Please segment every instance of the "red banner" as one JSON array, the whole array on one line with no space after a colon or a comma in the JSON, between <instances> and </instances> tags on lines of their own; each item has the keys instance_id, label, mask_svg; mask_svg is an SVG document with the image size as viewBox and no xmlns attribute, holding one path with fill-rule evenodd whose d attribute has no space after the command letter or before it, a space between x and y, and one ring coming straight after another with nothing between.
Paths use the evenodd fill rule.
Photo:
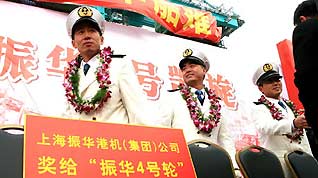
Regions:
<instances>
[{"instance_id":1,"label":"red banner","mask_svg":"<svg viewBox=\"0 0 318 178\"><path fill-rule=\"evenodd\" d=\"M186 178L196 178L195 174L186 142L181 129L157 128L119 124L103 123L92 121L61 119L41 116L27 115L25 122L25 147L24 170L25 178L54 178L52 177L67 178L73 177L80 178L85 178L92 177L96 178L111 177L121 177L138 178L143 177L154 178L169 178L173 177Z\"/></svg>"},{"instance_id":2,"label":"red banner","mask_svg":"<svg viewBox=\"0 0 318 178\"><path fill-rule=\"evenodd\" d=\"M289 99L295 103L297 107L297 109L303 109L302 103L299 101L298 94L298 90L294 83L294 76L295 68L293 55L292 46L292 42L289 40L285 39L276 44L278 51L281 63L282 70L286 85L286 86L288 93Z\"/></svg>"},{"instance_id":3,"label":"red banner","mask_svg":"<svg viewBox=\"0 0 318 178\"><path fill-rule=\"evenodd\" d=\"M220 41L222 33L222 28L217 26L217 22L214 16L212 16L211 12L204 11L179 5L163 0L100 0L91 0L87 1L79 0L37 0L40 1L53 2L60 3L69 2L79 4L83 4L99 6L110 8L122 9L131 11L139 13L151 18L163 26L170 31L178 35L183 36L209 40L213 43L217 43Z\"/></svg>"}]
</instances>

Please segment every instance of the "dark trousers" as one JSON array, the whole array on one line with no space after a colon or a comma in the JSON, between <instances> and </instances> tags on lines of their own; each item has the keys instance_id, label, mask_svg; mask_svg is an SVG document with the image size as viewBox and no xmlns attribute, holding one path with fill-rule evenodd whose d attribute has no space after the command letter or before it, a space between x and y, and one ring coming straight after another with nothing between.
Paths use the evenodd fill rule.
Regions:
<instances>
[{"instance_id":1,"label":"dark trousers","mask_svg":"<svg viewBox=\"0 0 318 178\"><path fill-rule=\"evenodd\" d=\"M308 138L308 139L311 149L312 152L314 157L318 160L318 141L315 136L312 129L304 129L306 130L306 134Z\"/></svg>"},{"instance_id":2,"label":"dark trousers","mask_svg":"<svg viewBox=\"0 0 318 178\"><path fill-rule=\"evenodd\" d=\"M312 152L316 159L318 160L318 108L314 108L309 106L304 106L305 112L305 116L308 123L311 127L310 129L306 129L306 133L311 147Z\"/></svg>"}]
</instances>

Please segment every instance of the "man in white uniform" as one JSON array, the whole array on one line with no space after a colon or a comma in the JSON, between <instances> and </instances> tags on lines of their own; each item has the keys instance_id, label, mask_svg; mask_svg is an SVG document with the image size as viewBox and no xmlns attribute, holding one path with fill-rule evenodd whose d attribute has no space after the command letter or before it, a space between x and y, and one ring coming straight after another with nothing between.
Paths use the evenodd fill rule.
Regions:
<instances>
[{"instance_id":1,"label":"man in white uniform","mask_svg":"<svg viewBox=\"0 0 318 178\"><path fill-rule=\"evenodd\" d=\"M262 95L259 100L255 104L255 108L253 109L252 116L257 130L259 134L260 146L268 149L274 152L280 160L285 173L285 177L292 177L284 161L284 154L294 150L301 150L312 154L304 128L309 127L303 114L299 114L292 102L281 97L282 89L281 75L279 73L279 66L272 63L266 63L258 68L255 72L253 78L253 82L258 88Z\"/></svg>"},{"instance_id":2,"label":"man in white uniform","mask_svg":"<svg viewBox=\"0 0 318 178\"><path fill-rule=\"evenodd\" d=\"M165 110L167 110L168 116L167 122L163 124L169 127L182 129L187 142L197 139L204 139L219 145L226 149L230 155L235 168L238 168L235 161L235 147L228 127L227 120L228 118L224 117L226 113L226 109L221 105L224 105L219 97L215 93L215 92L204 85L204 79L206 74L210 67L210 64L207 58L201 51L194 49L186 49L183 53L182 59L179 64L185 84L180 84L178 89L170 91L163 106L166 106Z\"/></svg>"},{"instance_id":3,"label":"man in white uniform","mask_svg":"<svg viewBox=\"0 0 318 178\"><path fill-rule=\"evenodd\" d=\"M121 123L149 124L153 124L152 118L157 116L148 107L146 96L143 94L135 73L134 72L130 60L124 58L125 55L115 55L110 47L100 48L104 41L103 35L105 28L105 22L104 18L99 11L94 8L87 6L82 6L75 9L68 15L66 24L68 33L72 40L72 46L78 50L80 54L73 60L69 62L63 86L64 86L68 103L66 112L64 116L72 118L88 119L106 122Z\"/></svg>"}]
</instances>

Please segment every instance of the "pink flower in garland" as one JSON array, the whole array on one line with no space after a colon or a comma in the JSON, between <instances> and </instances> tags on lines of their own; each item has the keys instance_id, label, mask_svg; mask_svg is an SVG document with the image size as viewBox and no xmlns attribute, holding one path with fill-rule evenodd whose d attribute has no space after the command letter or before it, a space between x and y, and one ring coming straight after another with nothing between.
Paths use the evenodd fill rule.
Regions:
<instances>
[{"instance_id":1,"label":"pink flower in garland","mask_svg":"<svg viewBox=\"0 0 318 178\"><path fill-rule=\"evenodd\" d=\"M87 114L93 111L100 109L104 104L111 96L111 91L109 91L109 86L111 83L110 79L109 68L111 61L111 56L112 52L110 46L101 50L99 56L98 56L100 64L96 71L96 79L99 84L99 88L100 88L91 100L85 100L80 96L79 91L79 82L80 78L78 73L80 65L79 61L81 61L81 57L80 55L75 59L68 63L68 67L66 71L63 85L65 89L66 93L66 97L69 103L74 107L76 112L84 112Z\"/></svg>"},{"instance_id":2,"label":"pink flower in garland","mask_svg":"<svg viewBox=\"0 0 318 178\"><path fill-rule=\"evenodd\" d=\"M281 110L280 110L272 103L270 101L266 99L264 95L262 95L258 100L258 101L266 106L270 111L274 120L279 120L283 119L283 116ZM292 134L286 134L286 137L290 139L292 143L292 141L298 141L298 143L301 143L301 136L303 136L303 129L295 128L292 130ZM283 98L283 100L288 106L292 111L295 117L299 116L299 112L296 108L292 101L288 100Z\"/></svg>"},{"instance_id":3,"label":"pink flower in garland","mask_svg":"<svg viewBox=\"0 0 318 178\"><path fill-rule=\"evenodd\" d=\"M191 92L189 87L184 84L181 83L178 87L179 88L183 98L186 101L190 116L193 121L194 125L198 128L199 132L201 131L205 133L211 133L213 129L213 128L217 127L218 124L221 117L220 111L221 107L220 102L219 104L220 98L210 89L205 88L208 94L208 98L210 102L211 106L210 104L209 116L206 118L202 112L199 106L198 107L197 99L192 92Z\"/></svg>"}]
</instances>

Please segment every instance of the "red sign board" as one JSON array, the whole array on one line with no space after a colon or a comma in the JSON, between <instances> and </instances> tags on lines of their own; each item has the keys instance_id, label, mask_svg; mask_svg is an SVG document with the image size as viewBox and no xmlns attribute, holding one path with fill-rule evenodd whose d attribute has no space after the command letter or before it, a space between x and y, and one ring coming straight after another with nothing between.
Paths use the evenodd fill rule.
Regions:
<instances>
[{"instance_id":1,"label":"red sign board","mask_svg":"<svg viewBox=\"0 0 318 178\"><path fill-rule=\"evenodd\" d=\"M125 178L123 177L136 178L144 177L151 178L153 177L158 178L174 177L185 178L196 178L186 142L181 129L158 128L143 126L105 123L91 121L75 120L49 117L30 115L27 114L25 124L24 178L51 178L56 177L61 178L68 177L85 178L92 177L96 178L115 177Z\"/></svg>"}]
</instances>

